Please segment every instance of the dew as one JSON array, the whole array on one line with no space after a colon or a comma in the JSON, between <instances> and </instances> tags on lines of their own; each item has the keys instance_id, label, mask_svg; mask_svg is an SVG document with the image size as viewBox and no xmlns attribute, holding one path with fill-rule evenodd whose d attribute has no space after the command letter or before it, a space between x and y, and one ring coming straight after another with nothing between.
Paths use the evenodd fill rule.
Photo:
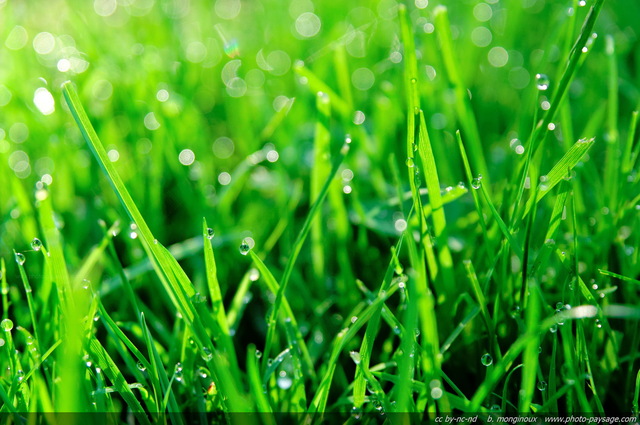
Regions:
<instances>
[{"instance_id":1,"label":"dew","mask_svg":"<svg viewBox=\"0 0 640 425\"><path fill-rule=\"evenodd\" d=\"M402 219L397 219L394 224L394 228L399 232L402 232L407 229L408 224L407 224L406 220Z\"/></svg>"},{"instance_id":2,"label":"dew","mask_svg":"<svg viewBox=\"0 0 640 425\"><path fill-rule=\"evenodd\" d=\"M295 28L297 33L301 36L307 38L317 35L321 28L321 21L319 17L315 14L311 12L306 12L297 17L295 24Z\"/></svg>"},{"instance_id":3,"label":"dew","mask_svg":"<svg viewBox=\"0 0 640 425\"><path fill-rule=\"evenodd\" d=\"M507 63L509 59L509 55L506 49L500 46L496 46L491 49L488 53L488 60L490 64L494 67L499 68L504 67Z\"/></svg>"},{"instance_id":4,"label":"dew","mask_svg":"<svg viewBox=\"0 0 640 425\"><path fill-rule=\"evenodd\" d=\"M539 391L545 391L547 389L547 385L546 381L540 381L537 383L537 387Z\"/></svg>"},{"instance_id":5,"label":"dew","mask_svg":"<svg viewBox=\"0 0 640 425\"><path fill-rule=\"evenodd\" d=\"M361 111L357 111L354 113L353 122L354 124L359 125L363 124L366 118L365 114Z\"/></svg>"},{"instance_id":6,"label":"dew","mask_svg":"<svg viewBox=\"0 0 640 425\"><path fill-rule=\"evenodd\" d=\"M552 333L556 333L558 329L558 326L555 324L553 325L549 328L549 331Z\"/></svg>"},{"instance_id":7,"label":"dew","mask_svg":"<svg viewBox=\"0 0 640 425\"><path fill-rule=\"evenodd\" d=\"M420 172L417 168L414 173L414 179L416 186L420 186L422 182L420 174Z\"/></svg>"},{"instance_id":8,"label":"dew","mask_svg":"<svg viewBox=\"0 0 640 425\"><path fill-rule=\"evenodd\" d=\"M1 338L0 339L0 347L4 346L5 344L5 340Z\"/></svg>"},{"instance_id":9,"label":"dew","mask_svg":"<svg viewBox=\"0 0 640 425\"><path fill-rule=\"evenodd\" d=\"M183 378L183 368L180 362L179 362L175 365L174 374L175 380L179 382L182 382Z\"/></svg>"},{"instance_id":10,"label":"dew","mask_svg":"<svg viewBox=\"0 0 640 425\"><path fill-rule=\"evenodd\" d=\"M203 347L202 350L201 355L202 359L206 362L211 361L213 357L212 351L207 347Z\"/></svg>"},{"instance_id":11,"label":"dew","mask_svg":"<svg viewBox=\"0 0 640 425\"><path fill-rule=\"evenodd\" d=\"M582 7L586 6L587 3L586 0L580 0L578 4L578 6Z\"/></svg>"},{"instance_id":12,"label":"dew","mask_svg":"<svg viewBox=\"0 0 640 425\"><path fill-rule=\"evenodd\" d=\"M351 351L350 354L350 356L356 365L360 364L361 360L361 356L359 352L357 351Z\"/></svg>"},{"instance_id":13,"label":"dew","mask_svg":"<svg viewBox=\"0 0 640 425\"><path fill-rule=\"evenodd\" d=\"M548 89L549 87L550 81L547 75L543 74L536 74L536 86L538 90L544 91Z\"/></svg>"},{"instance_id":14,"label":"dew","mask_svg":"<svg viewBox=\"0 0 640 425\"><path fill-rule=\"evenodd\" d=\"M215 233L214 229L209 227L209 228L206 229L206 237L210 240L214 238L215 234Z\"/></svg>"},{"instance_id":15,"label":"dew","mask_svg":"<svg viewBox=\"0 0 640 425\"><path fill-rule=\"evenodd\" d=\"M44 87L40 87L35 90L33 100L34 104L40 112L44 115L50 115L55 112L55 101L52 94Z\"/></svg>"},{"instance_id":16,"label":"dew","mask_svg":"<svg viewBox=\"0 0 640 425\"><path fill-rule=\"evenodd\" d=\"M16 371L16 375L18 382L21 382L24 378L25 373L24 372L22 369L20 369Z\"/></svg>"},{"instance_id":17,"label":"dew","mask_svg":"<svg viewBox=\"0 0 640 425\"><path fill-rule=\"evenodd\" d=\"M180 163L183 165L187 166L193 164L195 160L195 156L194 152L190 149L183 149L179 154L178 158Z\"/></svg>"},{"instance_id":18,"label":"dew","mask_svg":"<svg viewBox=\"0 0 640 425\"><path fill-rule=\"evenodd\" d=\"M472 180L471 185L473 189L478 189L481 187L482 183L481 184L482 178L483 178L481 174L478 174L478 176Z\"/></svg>"},{"instance_id":19,"label":"dew","mask_svg":"<svg viewBox=\"0 0 640 425\"><path fill-rule=\"evenodd\" d=\"M40 251L40 250L42 247L42 243L38 238L34 238L31 243L31 247L36 251Z\"/></svg>"},{"instance_id":20,"label":"dew","mask_svg":"<svg viewBox=\"0 0 640 425\"><path fill-rule=\"evenodd\" d=\"M227 172L223 172L218 175L218 181L221 185L225 186L230 184L232 179L230 174Z\"/></svg>"},{"instance_id":21,"label":"dew","mask_svg":"<svg viewBox=\"0 0 640 425\"><path fill-rule=\"evenodd\" d=\"M497 404L495 404L491 406L490 409L493 412L497 412L501 411L501 406Z\"/></svg>"},{"instance_id":22,"label":"dew","mask_svg":"<svg viewBox=\"0 0 640 425\"><path fill-rule=\"evenodd\" d=\"M521 309L520 306L516 306L512 309L510 314L513 319L515 319L519 318L521 313Z\"/></svg>"},{"instance_id":23,"label":"dew","mask_svg":"<svg viewBox=\"0 0 640 425\"><path fill-rule=\"evenodd\" d=\"M359 408L355 406L354 405L351 411L351 415L353 419L357 420L361 419L362 415L362 410Z\"/></svg>"},{"instance_id":24,"label":"dew","mask_svg":"<svg viewBox=\"0 0 640 425\"><path fill-rule=\"evenodd\" d=\"M260 274L259 270L255 268L251 268L248 273L249 273L248 277L250 281L254 282L258 280L260 278Z\"/></svg>"},{"instance_id":25,"label":"dew","mask_svg":"<svg viewBox=\"0 0 640 425\"><path fill-rule=\"evenodd\" d=\"M12 320L11 320L7 318L7 319L2 320L0 323L0 327L6 332L8 332L12 330L14 325Z\"/></svg>"},{"instance_id":26,"label":"dew","mask_svg":"<svg viewBox=\"0 0 640 425\"><path fill-rule=\"evenodd\" d=\"M602 324L600 320L596 318L595 323L596 328L602 328Z\"/></svg>"},{"instance_id":27,"label":"dew","mask_svg":"<svg viewBox=\"0 0 640 425\"><path fill-rule=\"evenodd\" d=\"M241 254L246 256L249 252L251 249L247 240L245 238L240 245L239 248L239 250Z\"/></svg>"},{"instance_id":28,"label":"dew","mask_svg":"<svg viewBox=\"0 0 640 425\"><path fill-rule=\"evenodd\" d=\"M488 353L485 353L481 358L481 362L483 365L487 367L492 365L493 364L493 360L492 356Z\"/></svg>"},{"instance_id":29,"label":"dew","mask_svg":"<svg viewBox=\"0 0 640 425\"><path fill-rule=\"evenodd\" d=\"M136 363L138 364L136 365L139 370L144 372L146 369L145 365L141 362L140 361Z\"/></svg>"},{"instance_id":30,"label":"dew","mask_svg":"<svg viewBox=\"0 0 640 425\"><path fill-rule=\"evenodd\" d=\"M353 316L351 319L351 323L353 324L354 322L355 324L358 319L358 317L357 316Z\"/></svg>"},{"instance_id":31,"label":"dew","mask_svg":"<svg viewBox=\"0 0 640 425\"><path fill-rule=\"evenodd\" d=\"M24 264L26 260L25 256L21 253L15 253L15 260L19 265L23 265Z\"/></svg>"},{"instance_id":32,"label":"dew","mask_svg":"<svg viewBox=\"0 0 640 425\"><path fill-rule=\"evenodd\" d=\"M198 369L198 374L201 378L206 379L208 376L208 372L204 367L203 369L202 367Z\"/></svg>"},{"instance_id":33,"label":"dew","mask_svg":"<svg viewBox=\"0 0 640 425\"><path fill-rule=\"evenodd\" d=\"M256 358L258 358L258 359L262 357L262 352L260 350L256 350L255 353Z\"/></svg>"},{"instance_id":34,"label":"dew","mask_svg":"<svg viewBox=\"0 0 640 425\"><path fill-rule=\"evenodd\" d=\"M541 191L545 191L549 189L548 178L546 175L539 177L540 185L540 189Z\"/></svg>"},{"instance_id":35,"label":"dew","mask_svg":"<svg viewBox=\"0 0 640 425\"><path fill-rule=\"evenodd\" d=\"M415 166L414 158L413 157L409 157L406 159L406 163L407 167L411 168Z\"/></svg>"},{"instance_id":36,"label":"dew","mask_svg":"<svg viewBox=\"0 0 640 425\"><path fill-rule=\"evenodd\" d=\"M192 302L195 304L200 304L206 302L207 299L205 295L203 295L198 292L194 294L194 295L192 298Z\"/></svg>"}]
</instances>

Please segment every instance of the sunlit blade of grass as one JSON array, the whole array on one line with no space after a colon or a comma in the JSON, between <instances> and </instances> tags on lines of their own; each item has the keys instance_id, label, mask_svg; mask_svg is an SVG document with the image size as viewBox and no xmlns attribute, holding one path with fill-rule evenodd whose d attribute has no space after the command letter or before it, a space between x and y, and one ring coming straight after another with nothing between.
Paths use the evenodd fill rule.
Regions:
<instances>
[{"instance_id":1,"label":"sunlit blade of grass","mask_svg":"<svg viewBox=\"0 0 640 425\"><path fill-rule=\"evenodd\" d=\"M438 5L434 10L434 17L440 49L446 70L446 74L451 84L454 88L456 99L455 106L457 115L466 137L469 142L469 149L471 156L471 162L476 170L484 176L489 176L488 167L482 147L482 142L473 110L470 101L468 92L458 71L460 66L455 54L447 8L442 5Z\"/></svg>"},{"instance_id":2,"label":"sunlit blade of grass","mask_svg":"<svg viewBox=\"0 0 640 425\"><path fill-rule=\"evenodd\" d=\"M638 120L639 113L637 110L633 112L630 120L628 132L622 157L622 166L621 171L624 176L628 175L634 167L640 152L640 143L636 142L636 145L634 149L634 143Z\"/></svg>"},{"instance_id":3,"label":"sunlit blade of grass","mask_svg":"<svg viewBox=\"0 0 640 425\"><path fill-rule=\"evenodd\" d=\"M49 254L49 263L51 267L52 276L57 288L59 306L65 331L63 339L63 346L57 353L57 359L59 366L57 370L61 379L55 390L56 410L70 412L80 412L89 410L89 402L86 397L86 381L81 378L84 372L82 359L83 355L83 347L87 342L81 325L86 318L84 314L88 313L85 301L72 286L64 257L61 236L54 222L54 215L50 194L42 188L39 197L39 216Z\"/></svg>"},{"instance_id":4,"label":"sunlit blade of grass","mask_svg":"<svg viewBox=\"0 0 640 425\"><path fill-rule=\"evenodd\" d=\"M612 35L606 35L606 52L608 60L608 72L607 126L604 178L605 186L605 192L607 196L609 208L612 210L617 210L620 173L620 157L621 151L618 136L618 111L619 107L618 102L618 76L617 59L615 49L615 43Z\"/></svg>"},{"instance_id":5,"label":"sunlit blade of grass","mask_svg":"<svg viewBox=\"0 0 640 425\"><path fill-rule=\"evenodd\" d=\"M238 370L237 358L233 342L230 336L228 324L217 274L217 268L214 253L210 241L211 231L207 225L206 219L203 218L203 237L204 247L205 265L207 273L207 280L213 311L213 316L220 331L220 342L233 369Z\"/></svg>"},{"instance_id":6,"label":"sunlit blade of grass","mask_svg":"<svg viewBox=\"0 0 640 425\"><path fill-rule=\"evenodd\" d=\"M274 133L288 114L292 107L295 101L295 98L289 98L284 104L269 121L260 134L261 140L267 140L271 138Z\"/></svg>"},{"instance_id":7,"label":"sunlit blade of grass","mask_svg":"<svg viewBox=\"0 0 640 425\"><path fill-rule=\"evenodd\" d=\"M344 44L340 44L334 51L334 60L336 77L338 84L339 90L348 106L353 107L353 101L351 77L349 70L349 62L346 50Z\"/></svg>"},{"instance_id":8,"label":"sunlit blade of grass","mask_svg":"<svg viewBox=\"0 0 640 425\"><path fill-rule=\"evenodd\" d=\"M9 302L8 298L9 290L7 283L6 271L6 267L4 258L0 258L0 295L2 298L2 317L7 318L8 316Z\"/></svg>"},{"instance_id":9,"label":"sunlit blade of grass","mask_svg":"<svg viewBox=\"0 0 640 425\"><path fill-rule=\"evenodd\" d=\"M273 342L277 325L276 319L280 313L282 303L294 265L302 248L304 242L311 228L314 219L325 199L327 195L333 179L338 170L344 156L348 152L349 146L346 142L343 148L343 152L333 160L332 168L324 185L318 195L318 197L312 206L298 235L294 243L282 277L271 312L267 320L268 328L265 346L264 357L262 365L262 369L264 370Z\"/></svg>"},{"instance_id":10,"label":"sunlit blade of grass","mask_svg":"<svg viewBox=\"0 0 640 425\"><path fill-rule=\"evenodd\" d=\"M465 146L459 130L456 130L456 138L463 163L467 187L473 188L474 184L474 180L476 178L472 172L470 162L469 162ZM492 243L492 239L489 237L487 227L482 210L480 199L477 191L471 190L475 208L478 215L479 221L483 234L484 240L488 243ZM489 250L493 252L493 249Z\"/></svg>"},{"instance_id":11,"label":"sunlit blade of grass","mask_svg":"<svg viewBox=\"0 0 640 425\"><path fill-rule=\"evenodd\" d=\"M419 116L420 120L419 125L419 147L418 149L424 170L426 184L428 191L430 204L432 212L433 225L438 251L437 253L442 272L441 280L444 291L452 297L453 290L452 286L453 278L453 262L448 245L448 238L447 225L443 205L442 196L440 192L440 185L435 158L432 151L431 144L423 112L420 111Z\"/></svg>"},{"instance_id":12,"label":"sunlit blade of grass","mask_svg":"<svg viewBox=\"0 0 640 425\"><path fill-rule=\"evenodd\" d=\"M601 269L597 269L600 274L616 278L626 282L629 282L638 285L640 285L640 280L635 279L615 273L605 270Z\"/></svg>"},{"instance_id":13,"label":"sunlit blade of grass","mask_svg":"<svg viewBox=\"0 0 640 425\"><path fill-rule=\"evenodd\" d=\"M532 207L540 202L540 200L552 190L557 184L561 182L566 175L568 170L572 170L595 143L593 139L581 139L575 143L541 180L540 185L540 190L535 198L533 197L529 198L525 208L525 216L529 213Z\"/></svg>"},{"instance_id":14,"label":"sunlit blade of grass","mask_svg":"<svg viewBox=\"0 0 640 425\"><path fill-rule=\"evenodd\" d=\"M298 322L285 295L282 300L282 314L283 320L289 320L293 329L294 329L296 342L300 349L305 366L305 372L313 379L315 379L315 369L306 344L299 327ZM259 271L270 291L275 295L278 293L280 286L271 272L257 255L252 251L250 251L251 258Z\"/></svg>"},{"instance_id":15,"label":"sunlit blade of grass","mask_svg":"<svg viewBox=\"0 0 640 425\"><path fill-rule=\"evenodd\" d=\"M298 61L294 64L293 69L300 77L305 78L310 89L313 93L317 93L321 92L327 94L336 110L345 118L350 118L352 108L351 108L349 104L332 89L321 79L307 67L305 65L303 61Z\"/></svg>"},{"instance_id":16,"label":"sunlit blade of grass","mask_svg":"<svg viewBox=\"0 0 640 425\"><path fill-rule=\"evenodd\" d=\"M257 352L255 345L249 344L247 348L247 353L246 357L247 365L247 375L251 394L255 397L257 412L263 413L272 413L273 411L268 399L265 395L262 380L260 376ZM267 421L267 424L275 424L275 419L270 415L262 415L262 419Z\"/></svg>"},{"instance_id":17,"label":"sunlit blade of grass","mask_svg":"<svg viewBox=\"0 0 640 425\"><path fill-rule=\"evenodd\" d=\"M97 339L92 339L89 348L92 356L105 374L111 381L118 392L123 398L139 422L143 424L151 424L143 408L131 390L124 376L107 352Z\"/></svg>"},{"instance_id":18,"label":"sunlit blade of grass","mask_svg":"<svg viewBox=\"0 0 640 425\"><path fill-rule=\"evenodd\" d=\"M415 378L416 360L416 334L415 330L418 329L418 306L417 301L419 294L416 280L426 280L426 270L424 262L424 257L419 256L415 242L411 236L414 230L413 226L409 226L406 232L405 237L410 257L410 262L416 273L415 278L411 277L406 283L405 292L405 307L403 316L401 320L405 331L400 335L400 348L402 352L397 360L399 381L394 387L394 393L397 404L395 410L398 412L414 412L416 409L411 388L411 381ZM425 373L433 372L433 367Z\"/></svg>"},{"instance_id":19,"label":"sunlit blade of grass","mask_svg":"<svg viewBox=\"0 0 640 425\"><path fill-rule=\"evenodd\" d=\"M330 135L329 131L331 108L331 99L324 93L318 93L316 96L316 107L318 111L318 115L315 126L314 147L314 160L311 177L310 190L310 201L311 205L316 201L331 170L330 145ZM316 277L319 281L325 270L324 249L324 220L321 214L314 222L311 229L312 260L313 268Z\"/></svg>"},{"instance_id":20,"label":"sunlit blade of grass","mask_svg":"<svg viewBox=\"0 0 640 425\"><path fill-rule=\"evenodd\" d=\"M474 295L477 301L483 316L490 338L492 342L494 333L491 316L487 308L487 302L481 287L472 262L468 259L463 261L464 266Z\"/></svg>"},{"instance_id":21,"label":"sunlit blade of grass","mask_svg":"<svg viewBox=\"0 0 640 425\"><path fill-rule=\"evenodd\" d=\"M528 294L525 298L526 303L525 308L525 317L527 333L531 335L526 342L526 346L524 350L523 357L522 380L520 388L518 410L520 412L529 412L534 393L536 389L536 375L538 367L538 357L539 337L537 329L540 319L540 298L538 293L540 289L536 280L532 277L527 283L527 287Z\"/></svg>"},{"instance_id":22,"label":"sunlit blade of grass","mask_svg":"<svg viewBox=\"0 0 640 425\"><path fill-rule=\"evenodd\" d=\"M23 264L22 262L17 261L18 268L25 292L31 320L33 331L35 338L37 346L40 340L38 333L38 327L36 317L36 312L33 299L32 293L32 289ZM14 249L14 256L18 255L17 254Z\"/></svg>"}]
</instances>

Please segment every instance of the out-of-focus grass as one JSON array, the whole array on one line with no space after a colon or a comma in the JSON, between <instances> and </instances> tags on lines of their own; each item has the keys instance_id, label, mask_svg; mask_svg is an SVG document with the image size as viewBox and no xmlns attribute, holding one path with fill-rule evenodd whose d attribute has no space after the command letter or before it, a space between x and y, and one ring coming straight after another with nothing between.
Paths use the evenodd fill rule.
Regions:
<instances>
[{"instance_id":1,"label":"out-of-focus grass","mask_svg":"<svg viewBox=\"0 0 640 425\"><path fill-rule=\"evenodd\" d=\"M271 413L340 412L359 418L413 411L430 418L440 413L637 413L637 377L640 185L638 169L638 6L635 2L521 0L380 2L191 0L0 1L0 273L2 312L0 335L0 414L52 411L115 412L143 423L166 419L177 425L205 412L263 412L256 420L275 423Z\"/></svg>"}]
</instances>

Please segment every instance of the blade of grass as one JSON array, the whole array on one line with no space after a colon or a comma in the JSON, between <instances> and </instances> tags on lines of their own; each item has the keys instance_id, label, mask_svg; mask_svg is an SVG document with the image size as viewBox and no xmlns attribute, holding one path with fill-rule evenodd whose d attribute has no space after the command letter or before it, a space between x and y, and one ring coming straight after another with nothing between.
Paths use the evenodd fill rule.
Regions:
<instances>
[{"instance_id":1,"label":"blade of grass","mask_svg":"<svg viewBox=\"0 0 640 425\"><path fill-rule=\"evenodd\" d=\"M575 143L555 165L551 169L546 175L545 179L541 183L541 188L536 197L529 198L525 208L524 217L528 214L533 206L539 203L542 198L546 195L559 183L563 180L567 173L567 170L572 170L576 165L594 144L594 139L581 139Z\"/></svg>"},{"instance_id":2,"label":"blade of grass","mask_svg":"<svg viewBox=\"0 0 640 425\"><path fill-rule=\"evenodd\" d=\"M446 74L450 82L453 87L456 98L454 105L457 114L465 134L469 142L469 148L471 156L471 161L475 169L484 176L488 176L488 168L482 146L482 142L469 97L468 91L457 70L460 69L459 62L455 56L451 31L451 27L448 16L448 11L446 7L442 5L437 5L434 10L434 17L440 49L446 70Z\"/></svg>"},{"instance_id":3,"label":"blade of grass","mask_svg":"<svg viewBox=\"0 0 640 425\"><path fill-rule=\"evenodd\" d=\"M271 313L267 320L268 328L262 365L263 371L266 367L266 363L274 341L277 324L276 318L278 317L283 300L293 269L295 263L302 248L302 246L311 228L314 219L328 194L329 189L343 159L349 149L349 145L345 143L341 153L338 157L334 159L330 173L315 202L312 206L298 235L292 247L292 251L286 265Z\"/></svg>"}]
</instances>

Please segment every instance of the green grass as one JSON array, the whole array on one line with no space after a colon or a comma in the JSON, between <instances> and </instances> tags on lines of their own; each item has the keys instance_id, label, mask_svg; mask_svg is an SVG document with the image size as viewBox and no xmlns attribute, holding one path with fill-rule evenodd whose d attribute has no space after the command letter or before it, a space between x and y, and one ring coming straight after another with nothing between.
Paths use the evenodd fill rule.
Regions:
<instances>
[{"instance_id":1,"label":"green grass","mask_svg":"<svg viewBox=\"0 0 640 425\"><path fill-rule=\"evenodd\" d=\"M450 413L457 415L639 415L640 149L637 132L640 99L636 26L640 8L634 1L475 1L356 2L321 1L186 1L0 2L0 320L0 420L22 423L29 412L92 413L104 423L280 423L284 413L301 422L329 421L406 423ZM85 415L60 416L59 421L81 423Z\"/></svg>"}]
</instances>

